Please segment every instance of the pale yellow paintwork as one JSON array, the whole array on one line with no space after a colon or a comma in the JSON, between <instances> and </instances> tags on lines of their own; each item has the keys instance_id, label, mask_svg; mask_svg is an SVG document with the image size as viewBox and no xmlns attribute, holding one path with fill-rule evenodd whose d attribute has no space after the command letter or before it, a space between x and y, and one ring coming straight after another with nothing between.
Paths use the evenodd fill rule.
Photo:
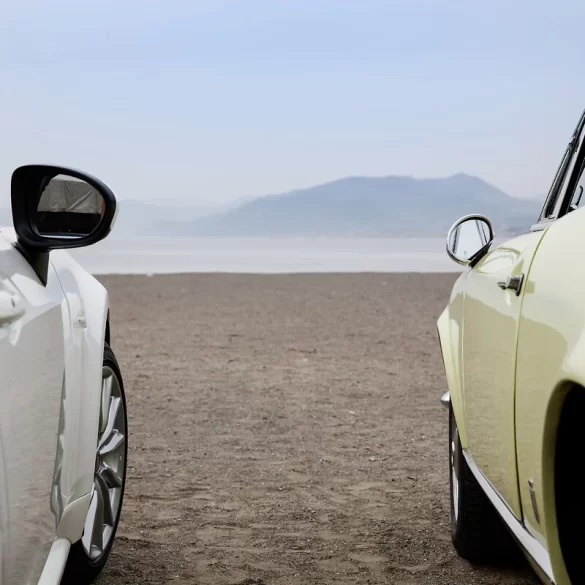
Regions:
<instances>
[{"instance_id":1,"label":"pale yellow paintwork","mask_svg":"<svg viewBox=\"0 0 585 585\"><path fill-rule=\"evenodd\" d=\"M475 462L517 517L522 518L518 488L514 420L514 385L517 337L522 299L513 292L501 290L497 282L505 279L509 276L527 272L543 232L533 232L514 239L492 250L473 269L466 273L461 366L464 389L464 405L468 447Z\"/></svg>"},{"instance_id":2,"label":"pale yellow paintwork","mask_svg":"<svg viewBox=\"0 0 585 585\"><path fill-rule=\"evenodd\" d=\"M585 271L581 268L583 245L585 241L585 209L580 209L553 223L546 233L533 264L525 297L520 331L516 386L516 407L518 458L521 496L528 528L546 544L553 559L553 567L563 565L558 543L554 499L554 448L558 421L563 400L568 389L576 384L585 386ZM533 478L538 508L542 511L540 525L532 512L527 481Z\"/></svg>"},{"instance_id":3,"label":"pale yellow paintwork","mask_svg":"<svg viewBox=\"0 0 585 585\"><path fill-rule=\"evenodd\" d=\"M569 583L558 542L554 496L554 452L559 415L567 389L576 383L585 387L585 209L580 209L554 222L546 230L530 232L493 249L474 268L466 270L455 284L448 307L439 319L438 326L452 406L459 428L463 448L468 449L476 463L494 488L525 527L549 552L556 582L561 585ZM526 279L520 297L497 286L497 281L524 272ZM528 485L529 478L533 480L540 522L535 518Z\"/></svg>"}]
</instances>

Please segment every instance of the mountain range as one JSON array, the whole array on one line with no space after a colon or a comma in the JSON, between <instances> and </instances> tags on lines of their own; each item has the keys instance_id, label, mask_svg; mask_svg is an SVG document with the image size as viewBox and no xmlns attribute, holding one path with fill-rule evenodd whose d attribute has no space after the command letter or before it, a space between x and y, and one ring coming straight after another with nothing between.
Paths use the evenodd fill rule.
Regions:
<instances>
[{"instance_id":1,"label":"mountain range","mask_svg":"<svg viewBox=\"0 0 585 585\"><path fill-rule=\"evenodd\" d=\"M417 179L403 176L371 177L350 177L312 187L269 196L242 198L230 204L218 205L209 202L167 199L151 202L128 199L120 201L118 217L111 236L116 239L140 236L188 237L340 237L357 236L424 237L443 236L456 219L470 213L482 213L493 221L497 237L521 233L535 223L540 211L542 199L520 199L512 197L482 179L464 174L458 174L450 177L434 179ZM0 226L12 223L9 209L0 209Z\"/></svg>"},{"instance_id":2,"label":"mountain range","mask_svg":"<svg viewBox=\"0 0 585 585\"><path fill-rule=\"evenodd\" d=\"M458 174L450 177L434 179L418 179L402 176L374 177L350 177L309 188L296 190L281 194L259 197L210 215L189 218L183 209L180 220L159 216L159 221L141 231L142 235L174 237L282 237L411 236L443 236L456 219L470 213L482 213L492 220L497 235L508 235L524 231L536 222L542 203L534 199L520 199L512 197L482 179L464 174Z\"/></svg>"}]
</instances>

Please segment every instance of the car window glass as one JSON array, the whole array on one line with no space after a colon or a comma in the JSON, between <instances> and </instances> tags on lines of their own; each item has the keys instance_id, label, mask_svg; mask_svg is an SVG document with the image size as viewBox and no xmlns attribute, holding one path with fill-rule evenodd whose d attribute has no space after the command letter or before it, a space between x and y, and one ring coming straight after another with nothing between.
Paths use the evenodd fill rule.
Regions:
<instances>
[{"instance_id":1,"label":"car window glass","mask_svg":"<svg viewBox=\"0 0 585 585\"><path fill-rule=\"evenodd\" d=\"M580 169L580 175L575 188L572 194L571 199L569 203L569 211L574 210L584 205L585 199L583 196L585 189L585 173L583 168Z\"/></svg>"},{"instance_id":2,"label":"car window glass","mask_svg":"<svg viewBox=\"0 0 585 585\"><path fill-rule=\"evenodd\" d=\"M571 152L571 146L565 152L562 160L554 179L545 204L541 219L551 219L554 215L555 205L558 200L559 185L565 176L565 172L570 160Z\"/></svg>"},{"instance_id":3,"label":"car window glass","mask_svg":"<svg viewBox=\"0 0 585 585\"><path fill-rule=\"evenodd\" d=\"M553 220L558 217L566 197L570 181L579 152L579 148L583 141L582 139L585 134L585 116L582 116L573 134L554 179L541 214L539 221L548 220Z\"/></svg>"},{"instance_id":4,"label":"car window glass","mask_svg":"<svg viewBox=\"0 0 585 585\"><path fill-rule=\"evenodd\" d=\"M573 157L558 198L555 205L554 218L558 218L577 209L582 206L584 200L583 195L585 187L585 141L583 138L585 135L585 130L582 134L580 144L576 154Z\"/></svg>"},{"instance_id":5,"label":"car window glass","mask_svg":"<svg viewBox=\"0 0 585 585\"><path fill-rule=\"evenodd\" d=\"M552 213L550 217L554 219L558 217L563 203L567 194L567 190L572 176L576 160L577 160L577 150L572 156L566 172L556 198L554 207Z\"/></svg>"}]
</instances>

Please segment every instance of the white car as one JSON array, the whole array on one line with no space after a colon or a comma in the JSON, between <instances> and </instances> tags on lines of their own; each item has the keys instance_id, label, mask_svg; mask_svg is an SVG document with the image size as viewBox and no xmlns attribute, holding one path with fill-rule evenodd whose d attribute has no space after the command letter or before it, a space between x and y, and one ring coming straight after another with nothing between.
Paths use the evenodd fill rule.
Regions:
<instances>
[{"instance_id":1,"label":"white car","mask_svg":"<svg viewBox=\"0 0 585 585\"><path fill-rule=\"evenodd\" d=\"M127 450L126 402L121 374L110 343L108 294L104 287L69 256L65 249L90 245L108 236L116 214L116 200L110 189L97 179L77 171L60 167L35 165L17 168L12 177L11 193L14 228L0 230L0 370L3 376L0 397L0 584L5 585L57 585L61 582L82 585L92 582L105 565L112 546L120 514L125 486Z\"/></svg>"}]
</instances>

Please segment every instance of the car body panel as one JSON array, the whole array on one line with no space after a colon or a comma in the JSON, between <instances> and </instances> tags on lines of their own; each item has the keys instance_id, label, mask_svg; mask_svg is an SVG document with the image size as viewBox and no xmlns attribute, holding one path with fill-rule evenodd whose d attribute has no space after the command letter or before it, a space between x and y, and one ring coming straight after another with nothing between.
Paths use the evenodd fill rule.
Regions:
<instances>
[{"instance_id":1,"label":"car body panel","mask_svg":"<svg viewBox=\"0 0 585 585\"><path fill-rule=\"evenodd\" d=\"M585 209L580 209L563 217L551 225L534 261L530 275L529 286L524 303L520 327L519 342L522 350L518 355L516 387L516 413L517 443L520 489L527 529L547 546L553 560L557 582L568 582L558 540L554 493L554 465L556 436L561 409L568 390L578 385L585 387L585 272L577 267L581 261L585 229ZM533 481L533 497L527 483ZM531 497L536 501L533 507Z\"/></svg>"},{"instance_id":2,"label":"car body panel","mask_svg":"<svg viewBox=\"0 0 585 585\"><path fill-rule=\"evenodd\" d=\"M465 390L465 413L467 446L476 464L518 519L522 518L517 476L514 418L514 387L518 328L524 287L518 296L512 290L503 290L498 283L512 276L528 273L532 259L544 232L540 231L519 236L496 247L485 255L465 276L465 292L463 314L461 363L462 383Z\"/></svg>"},{"instance_id":3,"label":"car body panel","mask_svg":"<svg viewBox=\"0 0 585 585\"><path fill-rule=\"evenodd\" d=\"M463 285L466 277L462 275L455 281L448 306L439 317L437 324L439 340L442 353L449 394L449 400L457 421L461 421L462 425L458 426L459 436L462 448L466 449L468 446L464 413L465 407L461 384L460 358L461 346L461 335L460 330L462 322L463 298Z\"/></svg>"},{"instance_id":4,"label":"car body panel","mask_svg":"<svg viewBox=\"0 0 585 585\"><path fill-rule=\"evenodd\" d=\"M550 583L554 583L554 579L550 556L544 546L526 530L522 522L515 516L513 512L477 466L468 450L464 450L463 454L470 469L473 474L497 512L507 526L513 536L527 554L527 556L532 565L543 581Z\"/></svg>"},{"instance_id":5,"label":"car body panel","mask_svg":"<svg viewBox=\"0 0 585 585\"><path fill-rule=\"evenodd\" d=\"M6 583L7 572L9 533L9 523L8 512L9 508L8 497L8 480L6 470L4 454L4 446L2 438L2 433L0 428L0 583Z\"/></svg>"},{"instance_id":6,"label":"car body panel","mask_svg":"<svg viewBox=\"0 0 585 585\"><path fill-rule=\"evenodd\" d=\"M58 250L51 253L51 262L57 271L70 312L70 335L66 340L67 368L66 372L65 431L61 493L63 500L63 513L57 532L57 536L69 538L73 543L81 537L83 525L68 518L68 514L85 517L87 511L79 508L78 500L82 498L90 505L86 496L92 491L94 478L94 465L99 423L103 353L109 306L107 291L97 280L83 269L67 252Z\"/></svg>"},{"instance_id":7,"label":"car body panel","mask_svg":"<svg viewBox=\"0 0 585 585\"><path fill-rule=\"evenodd\" d=\"M13 296L17 307L23 310L22 316L0 328L0 368L3 374L3 390L0 394L0 431L2 435L4 465L7 478L8 520L8 545L5 571L7 583L37 583L56 535L56 521L51 499L51 489L54 484L60 410L65 368L62 311L63 292L53 269L49 270L46 287L42 285L27 261L12 245L10 238L0 236L0 290Z\"/></svg>"},{"instance_id":8,"label":"car body panel","mask_svg":"<svg viewBox=\"0 0 585 585\"><path fill-rule=\"evenodd\" d=\"M0 489L0 497L7 501L0 503L0 577L2 583L36 583L42 573L41 583L58 583L67 559L65 543L74 543L81 537L92 493L100 408L103 351L109 307L107 290L64 251L52 251L47 286L43 286L25 258L13 245L16 240L14 230L4 227L0 231L0 289L9 287L26 304L23 318L9 327L0 327L0 362L4 363L3 371L13 376L4 382L13 389L0 397L4 411L13 417L0 417ZM37 450L37 456L42 458L42 466L29 465L33 458L20 454L23 444ZM29 398L25 408L18 407L15 393L22 399ZM28 412L26 422L14 416L15 412ZM44 489L33 491L26 487L42 484ZM14 345L23 341L27 346Z\"/></svg>"}]
</instances>

